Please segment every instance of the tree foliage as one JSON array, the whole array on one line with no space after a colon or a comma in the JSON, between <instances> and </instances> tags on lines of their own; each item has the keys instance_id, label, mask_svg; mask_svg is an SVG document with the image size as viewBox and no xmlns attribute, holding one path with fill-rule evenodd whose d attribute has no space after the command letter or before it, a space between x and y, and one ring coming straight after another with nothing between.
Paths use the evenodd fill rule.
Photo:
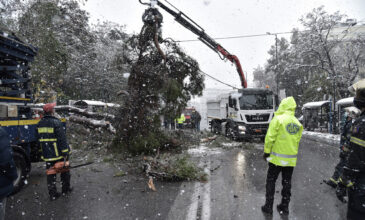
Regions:
<instances>
[{"instance_id":1,"label":"tree foliage","mask_svg":"<svg viewBox=\"0 0 365 220\"><path fill-rule=\"evenodd\" d=\"M337 12L329 15L322 6L314 9L299 20L306 30L300 31L294 28L290 43L284 38L278 39L278 63L276 67L275 45L273 45L269 51L270 57L265 65L264 72L260 69L256 69L254 72L256 82L261 78L268 83L272 88L276 89L276 74L275 70L277 70L279 81L279 88L285 90L287 96L293 96L298 100L300 105L305 102L322 100L333 96L336 88L336 100L349 96L347 89L356 79L365 77L364 71L365 67L364 51L365 47L365 39L363 35L354 34L356 27L353 22L346 22L346 16Z\"/></svg>"},{"instance_id":2,"label":"tree foliage","mask_svg":"<svg viewBox=\"0 0 365 220\"><path fill-rule=\"evenodd\" d=\"M129 52L125 44L129 37L124 31L124 27L110 22L103 23L90 27L88 23L89 19L87 12L80 8L77 0L48 0L40 1L36 0L24 1L13 0L11 4L0 4L7 13L1 15L4 20L0 22L1 28L10 29L23 39L37 47L39 50L35 60L32 64L32 78L35 100L39 102L47 102L47 94L57 93L59 103L63 103L70 99L97 99L111 102L117 100L117 91L126 87L126 79L122 78L123 73L130 70L127 59Z\"/></svg>"}]
</instances>

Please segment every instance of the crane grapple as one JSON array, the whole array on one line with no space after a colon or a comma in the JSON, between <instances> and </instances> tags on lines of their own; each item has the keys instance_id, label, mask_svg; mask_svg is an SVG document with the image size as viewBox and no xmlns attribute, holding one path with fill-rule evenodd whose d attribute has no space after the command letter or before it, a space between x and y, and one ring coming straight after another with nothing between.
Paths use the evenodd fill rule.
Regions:
<instances>
[{"instance_id":1,"label":"crane grapple","mask_svg":"<svg viewBox=\"0 0 365 220\"><path fill-rule=\"evenodd\" d=\"M211 37L205 33L205 30L201 27L194 21L182 12L178 10L173 10L168 7L164 4L157 0L151 0L151 3L144 3L140 0L138 1L142 4L151 6L145 12L142 18L145 23L156 22L160 28L163 19L161 14L155 6L158 6L163 9L167 12L174 17L177 22L198 36L198 39L214 51L219 54L222 59L226 59L230 61L235 64L243 88L247 88L247 82L239 60L237 56L231 54L222 46L218 43Z\"/></svg>"}]
</instances>

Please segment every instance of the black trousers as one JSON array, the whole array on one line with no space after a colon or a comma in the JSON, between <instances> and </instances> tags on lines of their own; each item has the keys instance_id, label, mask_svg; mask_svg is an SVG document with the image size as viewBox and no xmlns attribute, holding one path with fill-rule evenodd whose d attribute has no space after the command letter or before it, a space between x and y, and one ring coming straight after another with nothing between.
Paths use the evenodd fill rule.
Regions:
<instances>
[{"instance_id":1,"label":"black trousers","mask_svg":"<svg viewBox=\"0 0 365 220\"><path fill-rule=\"evenodd\" d=\"M364 190L359 190L359 185L356 185L355 183L355 188L357 188L357 190L351 189L348 190L348 198L349 198L348 202L347 219L350 220L361 220L365 219L365 208L363 204L365 204L365 194ZM363 186L360 186L360 188L363 188Z\"/></svg>"},{"instance_id":2,"label":"black trousers","mask_svg":"<svg viewBox=\"0 0 365 220\"><path fill-rule=\"evenodd\" d=\"M339 177L341 176L343 172L343 168L347 162L348 154L348 153L341 150L340 155L340 160L338 164L336 165L335 170L332 176L332 178L336 181L338 181Z\"/></svg>"},{"instance_id":3,"label":"black trousers","mask_svg":"<svg viewBox=\"0 0 365 220\"><path fill-rule=\"evenodd\" d=\"M276 166L276 165L269 162L269 166L267 175L266 184L266 205L271 206L272 208L273 204L275 191L275 187L276 181L281 171L282 175L282 185L283 187L281 192L282 198L282 204L288 206L289 202L290 202L291 192L291 180L294 168L295 167L286 167Z\"/></svg>"},{"instance_id":4,"label":"black trousers","mask_svg":"<svg viewBox=\"0 0 365 220\"><path fill-rule=\"evenodd\" d=\"M47 175L47 183L49 194L50 196L54 196L57 192L56 182L57 178L57 174L50 174L52 175ZM65 172L61 173L61 175L62 193L67 193L70 188L70 180L71 176L69 171L67 172ZM46 168L48 169L53 166L56 162L60 162L58 161L54 161L50 162L46 162ZM62 161L64 160L59 160Z\"/></svg>"}]
</instances>

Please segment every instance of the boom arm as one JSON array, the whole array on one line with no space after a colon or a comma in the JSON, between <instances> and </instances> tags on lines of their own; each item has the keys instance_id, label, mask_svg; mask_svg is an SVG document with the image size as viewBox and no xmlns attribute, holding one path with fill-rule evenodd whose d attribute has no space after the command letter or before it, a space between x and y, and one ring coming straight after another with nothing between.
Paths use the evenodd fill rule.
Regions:
<instances>
[{"instance_id":1,"label":"boom arm","mask_svg":"<svg viewBox=\"0 0 365 220\"><path fill-rule=\"evenodd\" d=\"M228 51L215 41L215 40L205 33L204 29L201 27L191 19L182 12L180 11L176 12L165 5L159 1L157 1L157 5L173 16L177 22L198 36L198 39L208 46L210 48L230 61L236 65L237 73L238 71L241 82L241 85L245 88L247 88L247 83L238 57L229 53ZM142 4L146 4L140 1Z\"/></svg>"}]
</instances>

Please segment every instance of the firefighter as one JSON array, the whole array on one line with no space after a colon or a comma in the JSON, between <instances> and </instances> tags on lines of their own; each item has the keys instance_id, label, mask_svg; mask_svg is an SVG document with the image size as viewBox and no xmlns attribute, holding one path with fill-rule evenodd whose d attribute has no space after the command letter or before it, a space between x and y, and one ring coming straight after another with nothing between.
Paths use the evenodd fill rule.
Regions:
<instances>
[{"instance_id":1,"label":"firefighter","mask_svg":"<svg viewBox=\"0 0 365 220\"><path fill-rule=\"evenodd\" d=\"M14 188L13 185L13 181L18 177L14 161L13 160L13 154L12 149L10 145L10 141L9 136L5 130L4 128L0 127L0 220L4 220L5 213L6 199L9 194L11 194Z\"/></svg>"},{"instance_id":2,"label":"firefighter","mask_svg":"<svg viewBox=\"0 0 365 220\"><path fill-rule=\"evenodd\" d=\"M42 152L42 159L46 162L47 174L47 183L49 194L51 201L56 200L61 194L57 192L56 183L56 174L50 174L53 167L56 162L65 161L69 158L70 149L67 143L65 132L64 128L60 120L54 117L55 110L54 109L56 103L49 103L44 105L43 109L44 113L43 117L40 121L37 126L37 131L38 139ZM70 171L61 173L62 190L62 194L65 195L71 192L73 190L70 186Z\"/></svg>"},{"instance_id":3,"label":"firefighter","mask_svg":"<svg viewBox=\"0 0 365 220\"><path fill-rule=\"evenodd\" d=\"M349 112L345 112L345 116L346 120L342 130L340 141L340 156L339 154L340 159L339 163L336 165L335 170L331 178L330 179L325 181L328 185L334 188L336 188L338 183L339 178L343 172L343 168L347 160L349 152L350 152L349 148L350 136L350 132L352 124L352 123L358 116L357 112L349 110Z\"/></svg>"},{"instance_id":4,"label":"firefighter","mask_svg":"<svg viewBox=\"0 0 365 220\"><path fill-rule=\"evenodd\" d=\"M358 82L351 87L354 91L355 89L354 106L361 110L360 117L353 122L351 130L350 144L350 152L348 160L344 168L336 190L336 194L339 200L346 203L345 197L348 193L348 204L347 219L365 219L365 85Z\"/></svg>"},{"instance_id":5,"label":"firefighter","mask_svg":"<svg viewBox=\"0 0 365 220\"><path fill-rule=\"evenodd\" d=\"M296 103L293 97L289 97L282 100L278 109L275 113L275 115L269 125L269 128L265 138L264 153L263 157L267 161L269 165L266 182L266 202L261 208L265 214L272 214L275 190L275 184L279 174L281 173L282 177L282 182L283 188L281 192L282 198L281 202L277 207L280 214L289 214L289 209L288 209L291 193L291 180L294 168L296 165L299 143L302 135L303 127L296 117L294 115L296 107Z\"/></svg>"}]
</instances>

